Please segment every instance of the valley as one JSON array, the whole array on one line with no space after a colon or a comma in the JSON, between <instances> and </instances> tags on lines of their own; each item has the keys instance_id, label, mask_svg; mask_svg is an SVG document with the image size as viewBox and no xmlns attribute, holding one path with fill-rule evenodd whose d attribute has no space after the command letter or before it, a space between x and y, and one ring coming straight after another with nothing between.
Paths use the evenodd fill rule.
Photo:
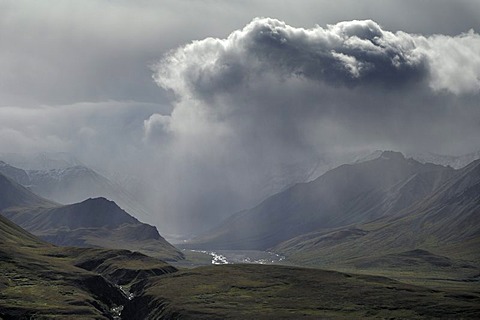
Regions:
<instances>
[{"instance_id":1,"label":"valley","mask_svg":"<svg viewBox=\"0 0 480 320\"><path fill-rule=\"evenodd\" d=\"M340 0L260 0L152 0L130 1L0 0L0 320L274 320L278 319L347 320L480 320L480 0Z\"/></svg>"},{"instance_id":2,"label":"valley","mask_svg":"<svg viewBox=\"0 0 480 320\"><path fill-rule=\"evenodd\" d=\"M341 166L308 183L295 185L265 200L256 208L233 215L207 234L188 240L177 239L176 245L169 244L153 226L141 222L122 209L114 202L101 197L64 205L42 198L16 182L22 174L10 167L7 174L16 176L15 181L0 174L1 248L0 318L53 318L70 314L72 318L125 319L233 319L255 318L358 319L407 318L411 319L450 318L476 319L480 314L480 232L478 226L480 164L477 160L460 169L421 163L394 152L385 152L359 163Z\"/></svg>"},{"instance_id":3,"label":"valley","mask_svg":"<svg viewBox=\"0 0 480 320\"><path fill-rule=\"evenodd\" d=\"M185 249L181 251L186 255L186 263L194 263L196 260L198 265L208 265L208 259L202 259L197 256L211 256L211 264L240 264L244 263L249 264L281 264L285 259L285 257L272 252L256 250L218 250L220 251L193 250ZM178 261L177 264L180 265L184 261Z\"/></svg>"}]
</instances>

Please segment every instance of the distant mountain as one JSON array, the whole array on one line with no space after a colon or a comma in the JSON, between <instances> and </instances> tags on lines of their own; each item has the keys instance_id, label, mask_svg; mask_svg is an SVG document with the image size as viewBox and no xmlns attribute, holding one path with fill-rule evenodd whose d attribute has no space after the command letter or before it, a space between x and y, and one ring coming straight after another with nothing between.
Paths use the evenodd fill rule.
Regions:
<instances>
[{"instance_id":1,"label":"distant mountain","mask_svg":"<svg viewBox=\"0 0 480 320\"><path fill-rule=\"evenodd\" d=\"M397 255L410 250L424 249L450 257L476 263L478 268L480 259L480 200L480 160L476 160L469 165L459 170L427 196L401 211L398 215L383 218L367 223L330 230L320 230L316 232L304 234L277 245L276 250L303 264L318 265L335 265L340 261L349 263L358 267L365 267L381 263L385 269L385 261L392 261L392 255ZM424 253L415 252L416 257L432 259ZM457 268L456 273L460 272L465 269ZM405 253L400 256L405 260Z\"/></svg>"},{"instance_id":2,"label":"distant mountain","mask_svg":"<svg viewBox=\"0 0 480 320\"><path fill-rule=\"evenodd\" d=\"M30 191L24 187L16 183L2 174L0 174L0 211L9 208L13 207L17 208L32 207L53 207L57 205L55 203L42 198L34 194Z\"/></svg>"},{"instance_id":3,"label":"distant mountain","mask_svg":"<svg viewBox=\"0 0 480 320\"><path fill-rule=\"evenodd\" d=\"M148 255L169 260L183 259L183 254L161 237L156 228L139 221L120 208L112 201L102 198L88 199L80 203L68 205L60 205L41 198L20 185L0 174L0 213L34 234L52 243L65 246L103 247L115 249L128 249L142 252Z\"/></svg>"},{"instance_id":4,"label":"distant mountain","mask_svg":"<svg viewBox=\"0 0 480 320\"><path fill-rule=\"evenodd\" d=\"M413 158L420 162L425 163L431 163L438 164L446 166L450 166L456 169L462 168L466 166L472 162L480 158L480 151L476 151L478 152L474 152L459 156L441 155L433 153L409 153L408 156Z\"/></svg>"},{"instance_id":5,"label":"distant mountain","mask_svg":"<svg viewBox=\"0 0 480 320\"><path fill-rule=\"evenodd\" d=\"M191 241L186 247L221 249L266 249L292 238L315 230L336 228L352 224L363 223L384 217L394 215L434 191L455 174L455 169L432 164L423 164L412 159L406 159L400 152L384 151L376 159L349 165L343 165L324 174L312 182L298 184L267 199L254 208L237 213L232 216L210 232Z\"/></svg>"},{"instance_id":6,"label":"distant mountain","mask_svg":"<svg viewBox=\"0 0 480 320\"><path fill-rule=\"evenodd\" d=\"M82 201L89 198L100 197L104 197L113 200L121 207L135 216L147 221L150 216L149 210L147 209L119 184L115 183L93 170L82 165L67 166L76 162L74 161L69 162L57 160L52 162L45 158L41 157L43 166L51 169L23 169L15 167L0 160L0 172L6 176L29 189L36 194L56 202L64 204L70 204ZM61 168L51 168L55 165L59 165ZM39 167L32 164L29 167ZM23 163L28 166L26 159Z\"/></svg>"},{"instance_id":7,"label":"distant mountain","mask_svg":"<svg viewBox=\"0 0 480 320\"><path fill-rule=\"evenodd\" d=\"M84 166L84 164L71 154L64 152L49 152L27 153L8 153L0 152L0 159L13 166L27 170L40 170L63 169L76 166Z\"/></svg>"},{"instance_id":8,"label":"distant mountain","mask_svg":"<svg viewBox=\"0 0 480 320\"><path fill-rule=\"evenodd\" d=\"M414 159L422 163L431 163L440 165L445 166L449 166L453 168L458 169L462 168L466 166L472 162L480 158L480 151L478 151L458 156L444 155L429 152L421 153L420 152L414 153L405 153L406 157ZM372 160L378 158L382 154L383 150L376 150L376 151L365 154L362 157L361 153L352 163L355 162L357 163Z\"/></svg>"}]
</instances>

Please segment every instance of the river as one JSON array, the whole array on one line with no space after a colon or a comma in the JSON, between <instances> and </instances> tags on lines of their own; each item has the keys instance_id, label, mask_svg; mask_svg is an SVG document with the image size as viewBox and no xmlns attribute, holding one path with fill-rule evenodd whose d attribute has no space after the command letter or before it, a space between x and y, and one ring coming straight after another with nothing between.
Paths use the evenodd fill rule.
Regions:
<instances>
[{"instance_id":1,"label":"river","mask_svg":"<svg viewBox=\"0 0 480 320\"><path fill-rule=\"evenodd\" d=\"M200 253L207 254L211 256L211 264L237 264L241 263L264 264L276 264L280 263L285 260L285 257L272 252L265 251L251 250L220 250L216 251L202 250L191 250L189 251Z\"/></svg>"}]
</instances>

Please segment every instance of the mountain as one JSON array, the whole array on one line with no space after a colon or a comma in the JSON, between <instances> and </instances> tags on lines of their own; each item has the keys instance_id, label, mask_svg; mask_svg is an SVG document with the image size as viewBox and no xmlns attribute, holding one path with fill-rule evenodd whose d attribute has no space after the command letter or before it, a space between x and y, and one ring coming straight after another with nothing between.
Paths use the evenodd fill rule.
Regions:
<instances>
[{"instance_id":1,"label":"mountain","mask_svg":"<svg viewBox=\"0 0 480 320\"><path fill-rule=\"evenodd\" d=\"M280 266L240 265L212 266L179 271L165 262L125 250L58 247L43 242L0 215L0 319L7 319L234 319L256 318L261 319L288 319L295 318L312 319L325 318L334 319L357 318L447 318L478 319L480 312L478 295L461 290L431 289L421 286L407 284L383 277L353 274L330 271Z\"/></svg>"},{"instance_id":2,"label":"mountain","mask_svg":"<svg viewBox=\"0 0 480 320\"><path fill-rule=\"evenodd\" d=\"M119 319L119 314L124 305L129 304L129 296L119 285L128 286L137 281L141 281L150 276L156 276L177 271L175 268L159 260L124 250L114 250L70 248L60 248L42 241L0 215L0 319L48 319L52 318L77 319Z\"/></svg>"},{"instance_id":3,"label":"mountain","mask_svg":"<svg viewBox=\"0 0 480 320\"><path fill-rule=\"evenodd\" d=\"M237 213L232 216L210 232L191 241L184 247L218 249L256 249L265 250L294 237L320 229L330 229L358 223L363 223L387 216L393 216L435 190L456 173L454 169L432 164L424 164L412 159L406 159L401 153L386 151L374 160L341 166L329 171L313 181L296 185L267 199L254 208Z\"/></svg>"},{"instance_id":4,"label":"mountain","mask_svg":"<svg viewBox=\"0 0 480 320\"><path fill-rule=\"evenodd\" d=\"M0 160L0 172L6 176L29 189L36 194L47 199L64 204L70 204L82 201L88 198L103 197L113 200L121 207L125 210L142 219L147 220L151 216L150 211L143 206L134 196L127 191L120 185L112 181L93 170L81 164L75 159L69 161L60 159L53 160L42 154L38 155L39 161L30 160L30 162L24 157L16 156L15 158L7 153L7 158L24 165L28 168L37 168L35 169L24 169L13 166Z\"/></svg>"},{"instance_id":5,"label":"mountain","mask_svg":"<svg viewBox=\"0 0 480 320\"><path fill-rule=\"evenodd\" d=\"M10 153L0 152L0 159L13 166L27 170L41 170L62 169L77 166L84 166L84 164L71 154L66 152L49 152L27 153Z\"/></svg>"},{"instance_id":6,"label":"mountain","mask_svg":"<svg viewBox=\"0 0 480 320\"><path fill-rule=\"evenodd\" d=\"M0 210L3 210L7 208L14 207L20 208L36 206L37 207L52 207L57 204L42 198L34 194L30 191L24 187L14 182L1 173L0 175Z\"/></svg>"},{"instance_id":7,"label":"mountain","mask_svg":"<svg viewBox=\"0 0 480 320\"><path fill-rule=\"evenodd\" d=\"M442 265L435 265L437 272L445 273L449 270L458 274L472 277L479 274L480 249L480 159L457 171L453 176L427 196L401 211L398 215L383 218L367 223L330 230L320 230L290 239L276 246L274 250L288 256L294 261L303 264L321 266L344 264L363 269L368 269L381 266L383 270L390 268L395 269L404 261L410 261L410 266L425 264L432 266L432 261L443 260Z\"/></svg>"},{"instance_id":8,"label":"mountain","mask_svg":"<svg viewBox=\"0 0 480 320\"><path fill-rule=\"evenodd\" d=\"M472 162L480 158L480 151L479 151L457 156L443 155L432 153L409 153L408 156L413 158L420 162L425 163L433 163L442 165L446 166L450 166L456 169L462 168L466 166Z\"/></svg>"},{"instance_id":9,"label":"mountain","mask_svg":"<svg viewBox=\"0 0 480 320\"><path fill-rule=\"evenodd\" d=\"M431 163L444 166L449 166L455 169L459 169L464 167L476 160L480 158L480 151L478 151L458 156L446 155L429 152L411 152L405 153L406 157L416 160L421 163ZM358 153L358 155L354 161L346 162L347 163L356 163L363 162L375 159L379 157L384 152L381 150L376 150L372 152Z\"/></svg>"},{"instance_id":10,"label":"mountain","mask_svg":"<svg viewBox=\"0 0 480 320\"><path fill-rule=\"evenodd\" d=\"M142 252L148 255L169 260L183 259L183 254L161 237L156 228L152 226L139 221L120 208L115 202L102 198L88 199L82 202L69 205L60 205L41 198L20 185L0 174L0 213L4 216L36 235L54 244L65 246L103 247L115 249L127 249Z\"/></svg>"}]
</instances>

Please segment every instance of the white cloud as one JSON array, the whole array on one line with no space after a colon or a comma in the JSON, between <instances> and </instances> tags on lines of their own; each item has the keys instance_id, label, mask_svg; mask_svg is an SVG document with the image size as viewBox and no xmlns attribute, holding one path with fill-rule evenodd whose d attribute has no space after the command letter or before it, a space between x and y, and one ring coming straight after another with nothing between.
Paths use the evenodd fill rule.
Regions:
<instances>
[{"instance_id":1,"label":"white cloud","mask_svg":"<svg viewBox=\"0 0 480 320\"><path fill-rule=\"evenodd\" d=\"M480 35L471 30L469 32L453 37L441 35L434 35L430 37L417 37L416 42L418 47L417 51L427 56L427 60L429 64L431 76L430 81L430 86L435 90L444 90L452 92L456 94L469 93L477 94L480 90Z\"/></svg>"}]
</instances>

